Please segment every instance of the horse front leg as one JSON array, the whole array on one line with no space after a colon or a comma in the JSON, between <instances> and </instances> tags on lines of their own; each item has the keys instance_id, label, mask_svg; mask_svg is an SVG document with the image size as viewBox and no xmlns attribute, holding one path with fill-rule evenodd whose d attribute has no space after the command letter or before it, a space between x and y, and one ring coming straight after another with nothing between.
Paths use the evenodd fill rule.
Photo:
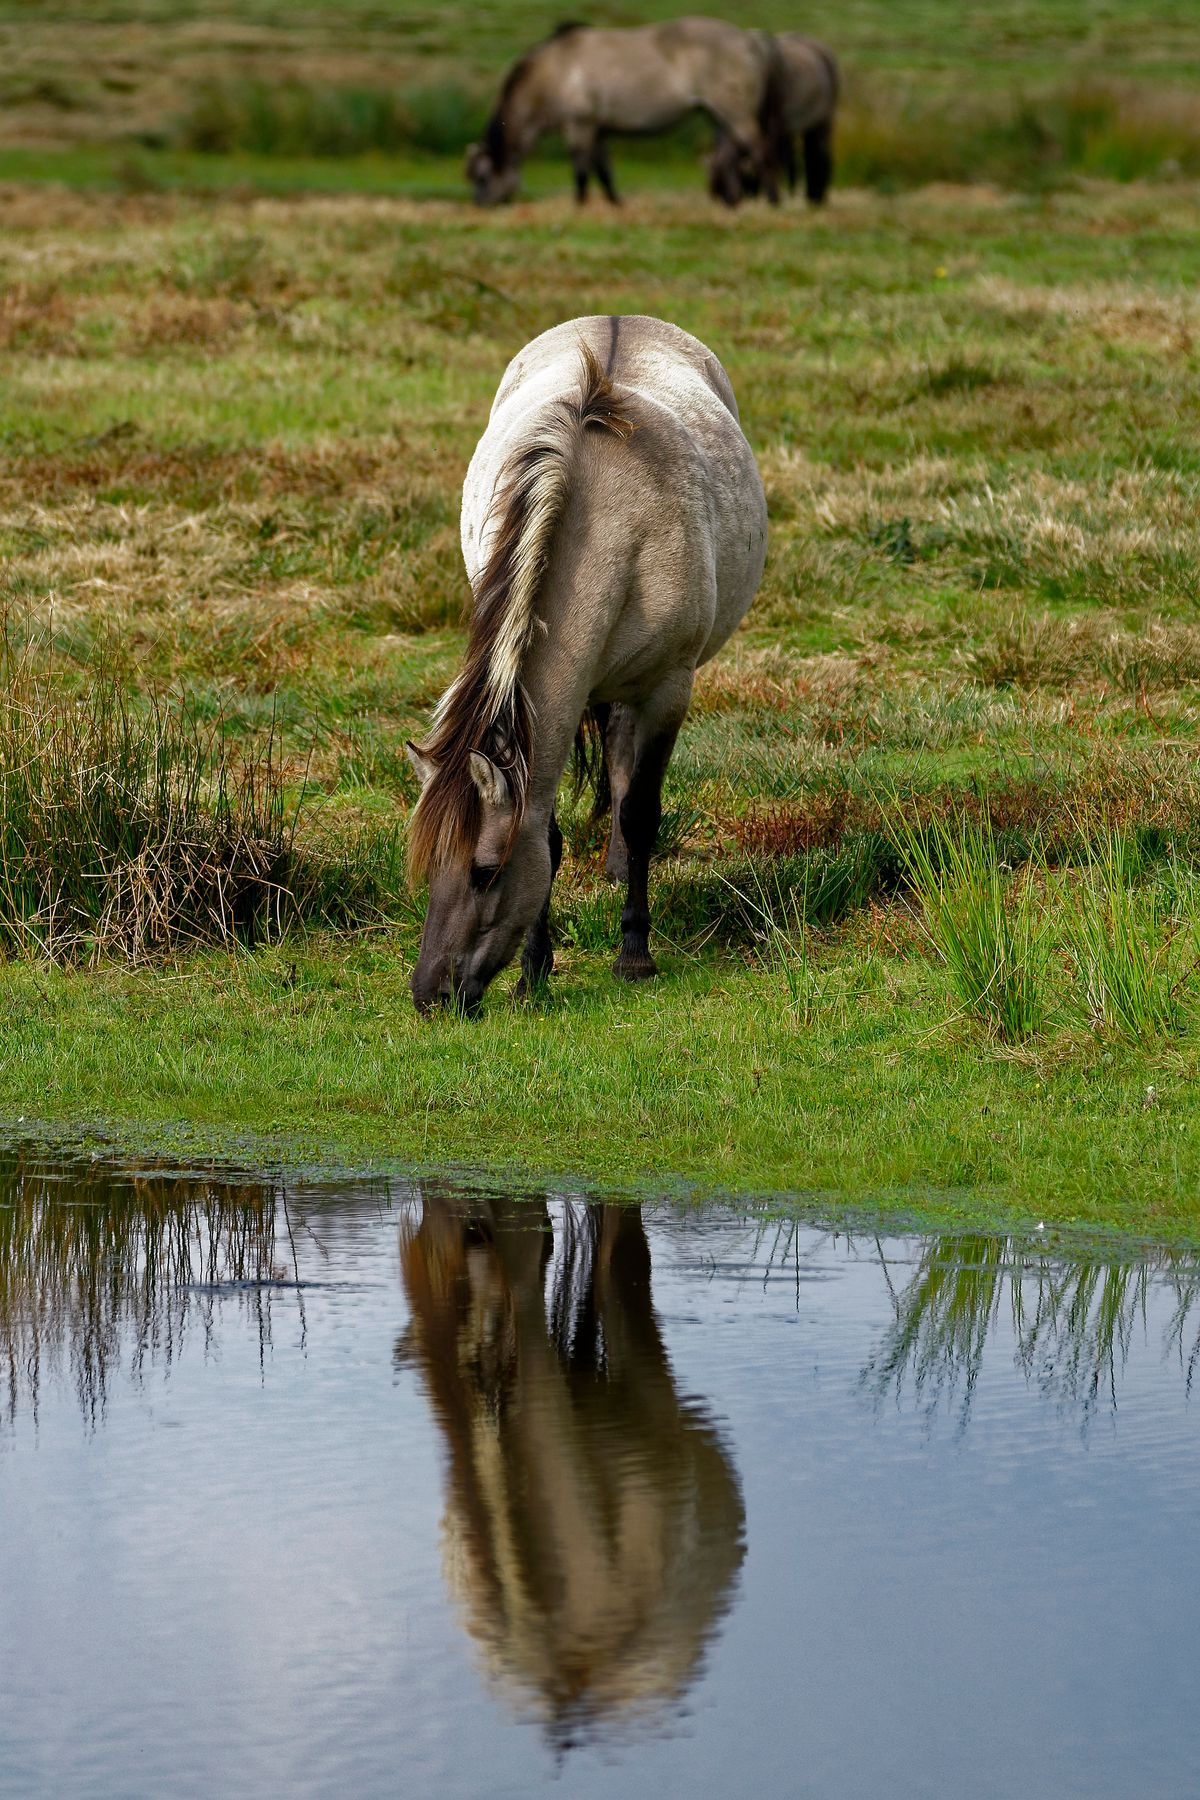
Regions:
<instances>
[{"instance_id":1,"label":"horse front leg","mask_svg":"<svg viewBox=\"0 0 1200 1800\"><path fill-rule=\"evenodd\" d=\"M804 133L803 139L806 189L807 197L812 204L819 205L824 201L832 179L833 163L832 121L826 120L812 127Z\"/></svg>"},{"instance_id":2,"label":"horse front leg","mask_svg":"<svg viewBox=\"0 0 1200 1800\"><path fill-rule=\"evenodd\" d=\"M573 169L577 204L583 204L587 201L589 179L594 166L596 151L596 133L591 127L578 125L568 130L565 134Z\"/></svg>"},{"instance_id":3,"label":"horse front leg","mask_svg":"<svg viewBox=\"0 0 1200 1800\"><path fill-rule=\"evenodd\" d=\"M563 838L553 811L550 816L548 835L551 866L551 877L546 900L537 918L528 932L522 955L522 972L516 990L517 997L526 998L545 985L553 969L554 959L549 927L550 893L561 862Z\"/></svg>"},{"instance_id":4,"label":"horse front leg","mask_svg":"<svg viewBox=\"0 0 1200 1800\"><path fill-rule=\"evenodd\" d=\"M632 776L619 808L620 829L628 857L628 885L621 920L622 944L612 970L618 978L634 981L650 978L658 972L649 948L650 916L648 902L649 865L657 840L662 811L661 798L662 782L690 696L691 672L660 689L650 707L638 715Z\"/></svg>"}]
</instances>

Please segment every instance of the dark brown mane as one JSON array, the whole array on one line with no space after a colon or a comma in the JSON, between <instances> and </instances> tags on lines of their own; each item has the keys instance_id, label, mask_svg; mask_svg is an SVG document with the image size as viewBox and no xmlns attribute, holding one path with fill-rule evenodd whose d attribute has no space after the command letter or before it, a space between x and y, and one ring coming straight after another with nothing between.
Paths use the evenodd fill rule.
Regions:
<instances>
[{"instance_id":1,"label":"dark brown mane","mask_svg":"<svg viewBox=\"0 0 1200 1800\"><path fill-rule=\"evenodd\" d=\"M505 856L520 827L529 795L534 715L520 678L520 664L539 625L535 604L574 474L576 448L585 430L598 425L625 439L635 427L619 410L612 384L588 345L581 345L581 386L577 399L562 398L544 410L523 446L510 461L492 513L497 521L487 561L476 581L467 648L462 668L440 705L423 753L434 766L412 817L408 866L413 882L448 863L468 867L482 826L482 805L470 766L471 752L482 752L504 773L514 802Z\"/></svg>"}]
</instances>

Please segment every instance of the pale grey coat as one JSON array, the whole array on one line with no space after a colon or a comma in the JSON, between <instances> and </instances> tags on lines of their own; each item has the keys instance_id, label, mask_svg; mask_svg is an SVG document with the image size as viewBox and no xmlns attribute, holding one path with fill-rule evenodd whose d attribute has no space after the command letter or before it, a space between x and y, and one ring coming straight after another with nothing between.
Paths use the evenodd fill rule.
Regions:
<instances>
[{"instance_id":1,"label":"pale grey coat","mask_svg":"<svg viewBox=\"0 0 1200 1800\"><path fill-rule=\"evenodd\" d=\"M705 345L675 325L650 317L595 316L560 324L524 347L505 372L465 482L461 526L464 560L477 595L498 551L498 534L513 523L503 504L520 468L527 496L499 627L493 607L487 671L482 683L470 650L462 673L439 705L432 737L413 759L425 786L417 815L440 778L443 798L455 776L452 759L467 756L481 806L472 862L499 877L480 900L469 869L431 868L431 901L415 985L418 999L453 998L471 1005L543 913L552 876L555 797L582 716L588 707L611 707L606 759L614 804L609 873L631 882L618 973L633 977L654 972L646 941L645 867L657 828L661 777L689 702L695 669L715 653L742 619L759 584L765 555L767 522L762 484L725 370ZM581 427L578 397L590 378L623 424L622 432ZM533 733L527 770L511 757L514 711ZM494 720L495 744L462 741L455 720Z\"/></svg>"},{"instance_id":2,"label":"pale grey coat","mask_svg":"<svg viewBox=\"0 0 1200 1800\"><path fill-rule=\"evenodd\" d=\"M606 149L607 134L650 134L669 130L695 110L706 112L751 166L769 182L767 134L779 64L772 39L765 32L745 30L721 20L697 15L636 27L565 25L519 60L508 74L481 141L467 149L467 172L477 203L494 204L511 198L519 185L521 165L539 139L549 132L561 133L573 161L578 199L585 199L590 176L596 176L612 201L617 199Z\"/></svg>"}]
</instances>

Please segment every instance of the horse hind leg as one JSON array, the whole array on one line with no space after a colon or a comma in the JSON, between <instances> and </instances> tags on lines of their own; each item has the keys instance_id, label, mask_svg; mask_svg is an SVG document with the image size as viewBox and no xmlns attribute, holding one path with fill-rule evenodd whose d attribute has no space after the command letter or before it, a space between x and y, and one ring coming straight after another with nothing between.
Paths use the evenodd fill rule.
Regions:
<instances>
[{"instance_id":1,"label":"horse hind leg","mask_svg":"<svg viewBox=\"0 0 1200 1800\"><path fill-rule=\"evenodd\" d=\"M521 975L516 991L517 997L525 999L545 987L554 966L553 950L549 927L550 890L548 888L546 900L536 920L529 930L522 954ZM563 838L555 816L552 811L549 823L548 833L551 868L551 889L561 863Z\"/></svg>"},{"instance_id":2,"label":"horse hind leg","mask_svg":"<svg viewBox=\"0 0 1200 1800\"><path fill-rule=\"evenodd\" d=\"M636 725L636 715L628 705L614 704L607 708L602 728L603 750L603 766L595 816L601 816L606 805L611 811L611 827L606 859L606 875L615 884L627 883L629 870L628 850L622 830L622 808L634 773Z\"/></svg>"},{"instance_id":3,"label":"horse hind leg","mask_svg":"<svg viewBox=\"0 0 1200 1800\"><path fill-rule=\"evenodd\" d=\"M806 195L812 204L821 204L826 196L833 176L832 133L832 121L826 120L810 128L803 135Z\"/></svg>"},{"instance_id":4,"label":"horse hind leg","mask_svg":"<svg viewBox=\"0 0 1200 1800\"><path fill-rule=\"evenodd\" d=\"M621 920L622 944L612 970L617 977L631 981L646 979L658 973L649 948L650 913L648 903L649 864L657 840L662 811L661 794L663 779L690 696L691 671L680 681L673 681L659 690L650 706L637 717L632 775L619 807L620 831L628 856L628 885Z\"/></svg>"},{"instance_id":5,"label":"horse hind leg","mask_svg":"<svg viewBox=\"0 0 1200 1800\"><path fill-rule=\"evenodd\" d=\"M616 189L612 173L607 144L602 135L597 137L592 163L592 168L608 201L615 206L620 204L620 197Z\"/></svg>"}]
</instances>

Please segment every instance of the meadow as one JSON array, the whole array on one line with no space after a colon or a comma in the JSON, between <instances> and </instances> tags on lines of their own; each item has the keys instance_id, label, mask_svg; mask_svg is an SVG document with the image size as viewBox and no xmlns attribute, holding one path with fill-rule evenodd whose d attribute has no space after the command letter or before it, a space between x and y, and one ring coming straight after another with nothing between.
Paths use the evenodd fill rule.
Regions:
<instances>
[{"instance_id":1,"label":"meadow","mask_svg":"<svg viewBox=\"0 0 1200 1800\"><path fill-rule=\"evenodd\" d=\"M179 126L126 141L105 124L114 13L74 7L96 85L72 107L14 102L0 169L0 521L4 683L0 698L0 1102L8 1113L227 1147L245 1133L285 1157L444 1162L795 1193L943 1217L1086 1220L1187 1238L1200 1231L1200 1130L1191 1101L1200 1023L1197 730L1200 419L1197 199L1184 145L1134 130L1133 172L1063 153L1011 180L932 179L916 161L883 182L854 163L826 209L717 211L703 196L692 143L616 155L630 197L620 212L574 209L552 157L531 167L527 201L490 215L464 205L457 157L417 135L306 154L238 123L266 51L288 46L287 79L331 91L321 14L243 7L224 34L182 9L146 5L121 14L132 95L161 121L182 117L171 86L207 44L231 134L204 149ZM563 792L568 853L555 896L558 972L544 1001L520 1006L502 977L478 1021L418 1022L406 994L422 909L403 881L404 823L415 793L402 742L420 732L463 644L457 508L464 469L507 357L541 328L587 311L662 313L706 339L729 368L768 489L772 538L765 583L745 628L702 678L671 772L654 899L660 979L632 992L610 979L619 907L585 803ZM977 59L986 109L1079 104L1122 56L1104 156L1133 119L1190 117L1177 87L1200 63L1186 8L1049 6L998 8L947 49L944 7L851 7L842 55L948 132L977 31L1011 55ZM341 49L389 32L403 91L477 96L520 39L509 11L476 9L468 57L443 14L350 14ZM50 81L48 36L21 51Z\"/></svg>"}]
</instances>

